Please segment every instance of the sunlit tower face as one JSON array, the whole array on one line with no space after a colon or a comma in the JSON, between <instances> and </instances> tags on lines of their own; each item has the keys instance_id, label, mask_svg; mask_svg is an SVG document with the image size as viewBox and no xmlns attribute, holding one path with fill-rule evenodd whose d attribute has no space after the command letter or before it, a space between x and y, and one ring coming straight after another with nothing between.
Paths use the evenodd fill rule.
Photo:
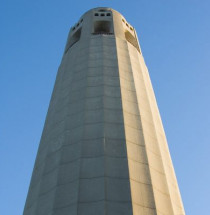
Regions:
<instances>
[{"instance_id":1,"label":"sunlit tower face","mask_svg":"<svg viewBox=\"0 0 210 215\"><path fill-rule=\"evenodd\" d=\"M61 64L59 68L38 152L23 215L152 215L156 214L163 215L184 215L184 211L163 128L147 68L144 61L138 41L135 30L119 12L109 8L95 8L85 13L71 29L67 41Z\"/></svg>"}]
</instances>

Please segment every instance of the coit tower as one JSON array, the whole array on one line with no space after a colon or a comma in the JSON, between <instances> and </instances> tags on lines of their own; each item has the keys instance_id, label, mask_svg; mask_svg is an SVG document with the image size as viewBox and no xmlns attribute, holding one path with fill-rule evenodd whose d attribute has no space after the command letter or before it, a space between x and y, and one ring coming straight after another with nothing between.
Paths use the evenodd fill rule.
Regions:
<instances>
[{"instance_id":1,"label":"coit tower","mask_svg":"<svg viewBox=\"0 0 210 215\"><path fill-rule=\"evenodd\" d=\"M181 215L185 214L162 123L147 68L145 64L134 27L118 12L110 8L95 8L86 12L70 30L63 56L57 75L35 163L23 215Z\"/></svg>"}]
</instances>

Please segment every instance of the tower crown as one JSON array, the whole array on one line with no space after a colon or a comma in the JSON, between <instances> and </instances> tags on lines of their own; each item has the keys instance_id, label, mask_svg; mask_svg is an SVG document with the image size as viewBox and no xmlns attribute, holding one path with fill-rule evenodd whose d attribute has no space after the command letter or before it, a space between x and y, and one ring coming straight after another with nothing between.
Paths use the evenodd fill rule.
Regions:
<instances>
[{"instance_id":1,"label":"tower crown","mask_svg":"<svg viewBox=\"0 0 210 215\"><path fill-rule=\"evenodd\" d=\"M81 40L87 40L88 38L93 37L99 35L107 35L120 38L124 40L126 40L134 46L140 53L140 48L136 34L135 30L118 11L105 7L99 7L90 10L83 15L76 24L72 26L70 30L68 39L65 50L65 54L70 48L70 47Z\"/></svg>"}]
</instances>

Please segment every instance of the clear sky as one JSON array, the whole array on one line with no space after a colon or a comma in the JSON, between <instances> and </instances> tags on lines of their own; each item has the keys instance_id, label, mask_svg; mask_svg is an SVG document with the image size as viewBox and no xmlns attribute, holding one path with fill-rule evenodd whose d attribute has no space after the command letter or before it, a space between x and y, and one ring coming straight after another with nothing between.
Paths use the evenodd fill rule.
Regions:
<instances>
[{"instance_id":1,"label":"clear sky","mask_svg":"<svg viewBox=\"0 0 210 215\"><path fill-rule=\"evenodd\" d=\"M210 103L210 0L143 0L93 0L89 1L85 0L70 1L42 0L2 0L0 6L0 215L18 215L22 214L29 185L30 179L45 118L58 67L60 63L69 29L79 18L82 14L93 7L104 6L112 7L122 13L125 17L136 29L144 57L150 73L168 141L186 213L190 215L209 215L210 206Z\"/></svg>"}]
</instances>

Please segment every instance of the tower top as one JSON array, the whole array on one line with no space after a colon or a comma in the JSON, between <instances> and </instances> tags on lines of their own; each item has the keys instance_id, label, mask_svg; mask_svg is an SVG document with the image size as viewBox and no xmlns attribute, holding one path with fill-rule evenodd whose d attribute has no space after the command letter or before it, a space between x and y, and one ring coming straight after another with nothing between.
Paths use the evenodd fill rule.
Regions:
<instances>
[{"instance_id":1,"label":"tower top","mask_svg":"<svg viewBox=\"0 0 210 215\"><path fill-rule=\"evenodd\" d=\"M93 8L87 11L86 13L93 11L96 12L94 11L103 12L110 11L114 11L120 14L121 14L121 13L114 9L109 7L95 7L97 8Z\"/></svg>"},{"instance_id":2,"label":"tower top","mask_svg":"<svg viewBox=\"0 0 210 215\"><path fill-rule=\"evenodd\" d=\"M86 41L90 39L91 37L99 35L105 35L119 38L123 40L127 40L129 42L141 53L140 48L134 27L126 21L126 19L117 11L111 8L107 7L98 7L89 10L81 16L77 23L76 23L72 26L70 30L68 39L65 50L66 54L70 47L80 40Z\"/></svg>"}]
</instances>

